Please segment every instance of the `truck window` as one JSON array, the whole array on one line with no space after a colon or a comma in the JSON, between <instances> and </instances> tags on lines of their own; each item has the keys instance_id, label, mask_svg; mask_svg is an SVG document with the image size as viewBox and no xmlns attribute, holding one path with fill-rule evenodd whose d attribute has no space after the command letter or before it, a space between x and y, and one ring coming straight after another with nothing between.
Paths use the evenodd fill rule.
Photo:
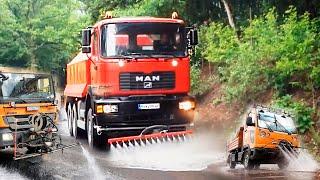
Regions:
<instances>
[{"instance_id":1,"label":"truck window","mask_svg":"<svg viewBox=\"0 0 320 180\"><path fill-rule=\"evenodd\" d=\"M27 101L32 99L33 102L40 101L53 101L54 95L52 81L50 76L44 75L30 74L8 73L0 73L6 78L0 78L0 101Z\"/></svg>"},{"instance_id":2,"label":"truck window","mask_svg":"<svg viewBox=\"0 0 320 180\"><path fill-rule=\"evenodd\" d=\"M274 131L283 132L297 133L296 132L296 128L294 124L293 119L290 117L284 117L278 114L277 114L270 112L260 112L259 115L258 122L258 126L261 128L269 129L269 128Z\"/></svg>"},{"instance_id":3,"label":"truck window","mask_svg":"<svg viewBox=\"0 0 320 180\"><path fill-rule=\"evenodd\" d=\"M115 57L125 55L156 55L160 56L171 55L180 57L184 57L187 55L186 46L186 34L185 27L179 24L167 23L130 23L132 24L124 23L119 23L117 24L109 24L104 27L102 31L102 37L101 52L104 57Z\"/></svg>"}]
</instances>

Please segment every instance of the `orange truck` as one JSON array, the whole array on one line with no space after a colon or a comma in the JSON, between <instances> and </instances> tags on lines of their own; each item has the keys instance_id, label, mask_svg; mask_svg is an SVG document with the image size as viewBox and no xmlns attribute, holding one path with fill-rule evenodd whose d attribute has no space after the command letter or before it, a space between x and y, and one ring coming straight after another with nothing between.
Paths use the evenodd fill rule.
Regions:
<instances>
[{"instance_id":1,"label":"orange truck","mask_svg":"<svg viewBox=\"0 0 320 180\"><path fill-rule=\"evenodd\" d=\"M57 129L55 125L57 114L57 102L55 99L55 93L53 79L50 74L30 73L18 73L14 70L12 71L7 68L0 68L0 149L14 148L14 152L15 158L22 158L21 153L18 155L17 153L19 149L27 148L29 153L41 153L42 150L49 151L49 147L53 146L55 141Z\"/></svg>"},{"instance_id":2,"label":"orange truck","mask_svg":"<svg viewBox=\"0 0 320 180\"><path fill-rule=\"evenodd\" d=\"M296 154L296 150L300 145L293 120L290 115L262 106L255 106L247 115L245 124L238 129L234 138L227 143L227 149L228 155L227 162L230 168L234 169L237 164L243 164L246 170L247 169L259 168L260 164L277 164L281 169L287 167L288 162L283 152L290 152Z\"/></svg>"},{"instance_id":3,"label":"orange truck","mask_svg":"<svg viewBox=\"0 0 320 180\"><path fill-rule=\"evenodd\" d=\"M82 132L87 134L89 146L106 144L109 138L138 135L145 132L162 131L184 131L193 124L195 104L195 99L189 95L190 85L190 63L189 52L197 43L198 38L196 29L186 27L184 21L177 18L177 13L173 13L172 18L139 17L125 18L113 18L110 13L102 20L82 31L82 50L67 66L67 84L64 92L65 106L68 117L68 122L70 135L76 137Z\"/></svg>"}]
</instances>

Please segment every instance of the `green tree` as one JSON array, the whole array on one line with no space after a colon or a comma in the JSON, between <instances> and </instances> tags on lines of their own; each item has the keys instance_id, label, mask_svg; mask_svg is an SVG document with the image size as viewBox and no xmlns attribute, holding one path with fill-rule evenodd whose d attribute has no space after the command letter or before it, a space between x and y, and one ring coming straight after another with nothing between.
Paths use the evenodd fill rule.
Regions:
<instances>
[{"instance_id":1,"label":"green tree","mask_svg":"<svg viewBox=\"0 0 320 180\"><path fill-rule=\"evenodd\" d=\"M79 48L79 33L81 29L87 22L82 10L81 4L75 0L58 0L54 1L46 0L41 1L33 0L29 0L25 1L21 0L0 0L2 11L1 17L5 17L1 20L0 32L1 36L0 43L1 47L5 47L0 50L0 54L1 64L7 65L22 66L46 70L55 69L61 69L74 52Z\"/></svg>"}]
</instances>

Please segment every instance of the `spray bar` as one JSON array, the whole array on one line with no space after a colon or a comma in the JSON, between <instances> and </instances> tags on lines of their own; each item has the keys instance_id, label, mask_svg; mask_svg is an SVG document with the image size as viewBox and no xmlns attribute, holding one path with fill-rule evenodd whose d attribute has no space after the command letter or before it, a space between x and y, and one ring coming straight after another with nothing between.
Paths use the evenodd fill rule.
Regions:
<instances>
[{"instance_id":1,"label":"spray bar","mask_svg":"<svg viewBox=\"0 0 320 180\"><path fill-rule=\"evenodd\" d=\"M120 143L132 141L139 140L146 140L154 138L170 138L180 136L189 135L193 133L192 130L186 130L186 131L168 132L156 133L144 135L132 136L122 137L109 139L108 142L108 144Z\"/></svg>"}]
</instances>

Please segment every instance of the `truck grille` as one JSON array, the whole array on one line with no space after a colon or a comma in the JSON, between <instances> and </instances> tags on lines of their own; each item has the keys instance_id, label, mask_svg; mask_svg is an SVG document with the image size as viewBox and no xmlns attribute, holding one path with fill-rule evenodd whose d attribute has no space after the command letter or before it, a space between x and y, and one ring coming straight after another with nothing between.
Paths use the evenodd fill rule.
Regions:
<instances>
[{"instance_id":1,"label":"truck grille","mask_svg":"<svg viewBox=\"0 0 320 180\"><path fill-rule=\"evenodd\" d=\"M29 122L29 115L19 115L15 116L9 116L5 117L5 119L10 128L14 130L16 129L19 130L32 128L32 126ZM17 124L14 122L17 121Z\"/></svg>"},{"instance_id":2,"label":"truck grille","mask_svg":"<svg viewBox=\"0 0 320 180\"><path fill-rule=\"evenodd\" d=\"M175 74L176 73L168 71L170 72L153 72L149 74L145 74L140 72L120 73L120 90L139 90L144 89L142 90L153 89L166 89L166 90L175 88Z\"/></svg>"},{"instance_id":3,"label":"truck grille","mask_svg":"<svg viewBox=\"0 0 320 180\"><path fill-rule=\"evenodd\" d=\"M9 125L10 129L14 130L17 129L18 131L21 130L26 130L32 128L32 126L29 122L29 120L31 117L31 115L17 115L13 116L8 116L4 117L4 119L8 125ZM55 118L55 114L46 114L49 116L54 120Z\"/></svg>"}]
</instances>

